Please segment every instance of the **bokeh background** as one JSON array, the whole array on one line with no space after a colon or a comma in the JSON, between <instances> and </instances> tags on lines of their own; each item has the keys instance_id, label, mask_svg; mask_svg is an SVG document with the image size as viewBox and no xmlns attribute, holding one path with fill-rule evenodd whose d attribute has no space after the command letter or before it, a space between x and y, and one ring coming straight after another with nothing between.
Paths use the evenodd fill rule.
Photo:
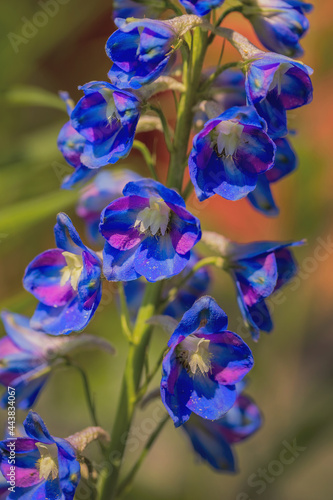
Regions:
<instances>
[{"instance_id":1,"label":"bokeh background","mask_svg":"<svg viewBox=\"0 0 333 500\"><path fill-rule=\"evenodd\" d=\"M286 288L278 303L271 302L275 321L274 334L262 336L257 345L247 338L254 353L256 363L247 392L258 402L264 416L263 430L236 449L240 472L236 475L216 474L195 459L185 433L168 424L144 465L128 499L217 500L279 499L307 500L332 498L333 426L332 411L333 349L333 249L331 243L333 239L333 170L331 166L333 97L332 29L333 5L330 0L322 0L311 15L311 31L304 41L305 55L303 60L314 68L315 99L312 105L290 114L291 125L297 132L292 140L299 157L299 170L273 188L281 210L279 218L269 219L256 212L247 201L229 202L217 198L200 205L192 198L189 205L200 216L204 229L216 230L237 241L264 239L286 240L307 238L309 244L296 250L301 272L299 286ZM22 289L21 282L25 267L35 255L53 246L53 227L57 211L67 211L83 235L84 229L74 211L78 193L59 190L61 180L69 171L56 147L57 134L67 118L57 95L58 90L68 90L76 100L79 96L77 86L91 80L104 80L110 64L104 52L105 42L114 28L111 18L112 0L70 0L58 2L58 12L47 19L43 26L33 29L30 22L36 20L44 1L20 0L15 2L3 1L0 6L1 122L0 193L0 308L31 315L36 301ZM95 396L101 423L109 430L112 423L127 346L121 336L113 287L109 284L99 311L86 331L111 339L119 352L114 358L96 351L77 355L77 361L87 370ZM67 368L56 373L42 395L36 407L53 434L65 437L90 424L78 375ZM231 329L240 330L240 317L231 280L214 270L214 284L212 292L229 315ZM142 444L153 424L157 402L137 415L138 443ZM156 149L160 174L164 176L167 160L162 134L156 133L140 137L150 146ZM292 464L281 467L275 464L287 440L290 444L295 440L304 449ZM252 28L239 14L233 14L226 23L255 40ZM122 164L148 176L141 158L134 153ZM153 355L159 353L167 338L157 331L153 344ZM268 478L262 487L257 483L259 469L268 470ZM209 53L210 64L216 60L221 44L220 40ZM125 467L129 467L137 455L137 450L127 455ZM89 498L89 494L82 488L76 498ZM91 458L98 459L98 450L91 446ZM235 54L229 46L225 57L231 60ZM0 413L1 425L5 423L5 411ZM22 421L25 415L19 411L18 420Z\"/></svg>"}]
</instances>

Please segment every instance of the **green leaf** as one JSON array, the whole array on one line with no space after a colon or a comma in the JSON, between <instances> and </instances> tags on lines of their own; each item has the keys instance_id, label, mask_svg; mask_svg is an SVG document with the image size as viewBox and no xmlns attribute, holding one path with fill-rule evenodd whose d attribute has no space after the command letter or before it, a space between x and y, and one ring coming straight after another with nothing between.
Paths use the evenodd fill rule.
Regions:
<instances>
[{"instance_id":1,"label":"green leaf","mask_svg":"<svg viewBox=\"0 0 333 500\"><path fill-rule=\"evenodd\" d=\"M58 190L36 198L31 199L7 207L0 211L0 233L9 233L13 231L17 232L21 229L26 229L30 226L46 218L51 215L63 210L67 208L73 204L77 198L77 193L74 191L66 191Z\"/></svg>"},{"instance_id":2,"label":"green leaf","mask_svg":"<svg viewBox=\"0 0 333 500\"><path fill-rule=\"evenodd\" d=\"M57 109L66 112L66 105L58 95L41 88L33 86L27 86L16 86L5 92L1 96L1 100L11 105L26 106L32 106L49 107Z\"/></svg>"}]
</instances>

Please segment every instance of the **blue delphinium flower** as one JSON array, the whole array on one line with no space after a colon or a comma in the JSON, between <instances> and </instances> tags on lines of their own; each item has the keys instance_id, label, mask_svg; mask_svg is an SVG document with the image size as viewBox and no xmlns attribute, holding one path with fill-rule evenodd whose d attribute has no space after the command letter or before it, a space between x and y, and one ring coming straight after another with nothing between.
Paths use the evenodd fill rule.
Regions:
<instances>
[{"instance_id":1,"label":"blue delphinium flower","mask_svg":"<svg viewBox=\"0 0 333 500\"><path fill-rule=\"evenodd\" d=\"M87 181L96 175L96 171L84 165L81 160L81 155L83 152L86 142L85 138L76 131L72 126L70 122L67 122L62 128L58 137L58 149L60 150L68 164L75 169L71 175L65 177L62 183L62 188L67 189L71 189L77 184Z\"/></svg>"},{"instance_id":2,"label":"blue delphinium flower","mask_svg":"<svg viewBox=\"0 0 333 500\"><path fill-rule=\"evenodd\" d=\"M107 279L111 281L130 281L143 276L149 281L153 282L171 277L180 273L186 266L190 258L190 251L201 238L200 221L187 211L183 198L174 191L151 179L144 179L136 182L130 182L123 191L124 197L114 201L106 207L101 216L100 231L106 241L103 257L103 270Z\"/></svg>"},{"instance_id":3,"label":"blue delphinium flower","mask_svg":"<svg viewBox=\"0 0 333 500\"><path fill-rule=\"evenodd\" d=\"M253 362L251 351L238 335L226 330L228 321L226 314L217 304L213 298L206 296L199 299L185 314L168 342L169 351L164 358L162 366L161 394L163 402L173 420L176 427L182 425L189 419L192 412L204 418L211 420L216 420L220 418L234 405L237 395L236 386L252 368Z\"/></svg>"},{"instance_id":4,"label":"blue delphinium flower","mask_svg":"<svg viewBox=\"0 0 333 500\"><path fill-rule=\"evenodd\" d=\"M284 136L288 133L286 111L300 107L309 103L312 101L313 91L310 75L312 74L312 69L298 61L295 61L285 56L274 53L268 53L258 52L258 56L253 56L247 66L246 75L246 91L249 102L254 105L260 116L264 118L267 123L269 135L273 138L280 138Z\"/></svg>"},{"instance_id":5,"label":"blue delphinium flower","mask_svg":"<svg viewBox=\"0 0 333 500\"><path fill-rule=\"evenodd\" d=\"M123 19L116 19L116 23L119 29L112 34L108 40L106 46L106 52L108 56L114 63L108 75L111 81L120 88L131 88L136 89L155 80L161 75L169 70L175 60L173 50L173 46L178 42L178 33L171 21L162 21L147 19L133 21L128 23Z\"/></svg>"},{"instance_id":6,"label":"blue delphinium flower","mask_svg":"<svg viewBox=\"0 0 333 500\"><path fill-rule=\"evenodd\" d=\"M98 174L92 183L89 184L82 189L76 209L76 214L85 221L88 237L93 243L103 244L104 240L99 231L100 216L103 209L112 201L120 197L125 186L129 182L138 180L142 177L136 173L126 169L111 171L103 171Z\"/></svg>"},{"instance_id":7,"label":"blue delphinium flower","mask_svg":"<svg viewBox=\"0 0 333 500\"><path fill-rule=\"evenodd\" d=\"M25 409L31 408L35 402L54 369L60 364L64 362L64 357L78 348L91 348L95 346L100 347L109 352L113 352L112 346L105 341L94 336L83 334L78 337L73 336L59 337L51 336L42 331L31 328L29 318L21 315L3 311L1 316L7 335L0 339L0 384L6 388L6 392L0 401L0 406L7 407L8 401L7 387L11 385L15 390L16 404L18 408Z\"/></svg>"},{"instance_id":8,"label":"blue delphinium flower","mask_svg":"<svg viewBox=\"0 0 333 500\"><path fill-rule=\"evenodd\" d=\"M212 9L220 7L224 2L224 0L179 0L181 4L185 7L188 12L201 16L204 16L209 13Z\"/></svg>"},{"instance_id":9,"label":"blue delphinium flower","mask_svg":"<svg viewBox=\"0 0 333 500\"><path fill-rule=\"evenodd\" d=\"M135 133L140 114L142 103L133 93L121 90L107 82L91 82L80 87L85 95L77 103L71 114L71 125L85 140L82 145L82 151L80 151L80 160L87 168L96 169L110 163L113 164L128 155L132 147Z\"/></svg>"},{"instance_id":10,"label":"blue delphinium flower","mask_svg":"<svg viewBox=\"0 0 333 500\"><path fill-rule=\"evenodd\" d=\"M154 18L158 16L162 11L166 9L165 2L162 0L154 0L153 2L145 3L138 2L134 0L113 0L113 18L123 18L125 19L129 17L141 18L142 17Z\"/></svg>"},{"instance_id":11,"label":"blue delphinium flower","mask_svg":"<svg viewBox=\"0 0 333 500\"><path fill-rule=\"evenodd\" d=\"M54 343L54 338L48 336L43 332L32 329L29 324L29 318L16 314L12 314L8 312L2 312L1 316L8 336L6 336L0 339L0 382L6 389L9 385L15 388L16 392L16 400L18 408L26 409L31 408L51 373L52 369L52 362L56 361L53 353ZM7 390L0 403L2 407L7 406Z\"/></svg>"},{"instance_id":12,"label":"blue delphinium flower","mask_svg":"<svg viewBox=\"0 0 333 500\"><path fill-rule=\"evenodd\" d=\"M62 213L57 216L57 223L54 229L57 248L45 252L36 257L28 266L25 272L23 282L25 289L31 293L39 300L39 304L31 320L31 326L54 335L65 334L81 330L88 324L97 308L101 298L101 270L102 264L100 258L83 244L69 217Z\"/></svg>"},{"instance_id":13,"label":"blue delphinium flower","mask_svg":"<svg viewBox=\"0 0 333 500\"><path fill-rule=\"evenodd\" d=\"M258 176L272 167L274 161L275 145L265 131L265 123L260 118L253 107L246 106L231 108L219 116L208 121L201 132L194 137L193 147L189 160L189 168L191 179L194 185L197 196L202 201L216 194L230 200L237 200L245 196L256 187Z\"/></svg>"},{"instance_id":14,"label":"blue delphinium flower","mask_svg":"<svg viewBox=\"0 0 333 500\"><path fill-rule=\"evenodd\" d=\"M81 156L83 153L86 142L86 139L73 128L70 121L64 125L60 131L57 142L57 145L64 158L69 165L74 168L74 172L63 180L62 184L62 188L66 189L70 189L77 184L88 180L93 177L96 173L94 170L90 169L82 163ZM72 100L67 92L60 92L60 97L66 102L67 111L70 116L76 104Z\"/></svg>"},{"instance_id":15,"label":"blue delphinium flower","mask_svg":"<svg viewBox=\"0 0 333 500\"><path fill-rule=\"evenodd\" d=\"M210 119L215 118L227 110L235 106L246 106L245 78L243 72L237 69L228 69L220 74L209 86L209 87L205 92L205 100L200 102L200 103L195 109L194 124L197 130L201 130L206 122ZM215 70L210 69L204 73L203 80L203 85Z\"/></svg>"},{"instance_id":16,"label":"blue delphinium flower","mask_svg":"<svg viewBox=\"0 0 333 500\"><path fill-rule=\"evenodd\" d=\"M212 239L221 249L222 256L226 259L224 267L232 276L236 286L238 303L245 322L251 333L254 340L258 340L260 331L269 332L274 328L269 310L265 302L266 299L294 277L297 271L297 265L289 248L303 244L303 241L286 243L265 241L246 244L240 244L232 242L221 236L213 233L205 233L205 242L207 242L210 234L212 234Z\"/></svg>"},{"instance_id":17,"label":"blue delphinium flower","mask_svg":"<svg viewBox=\"0 0 333 500\"><path fill-rule=\"evenodd\" d=\"M184 424L183 428L189 436L193 447L195 451L203 460L207 462L216 470L222 472L236 472L237 468L236 460L233 449L234 444L245 440L254 434L262 426L262 418L259 410L256 404L246 395L240 394L237 399L233 407L221 419L214 421L205 420L193 414L188 422Z\"/></svg>"},{"instance_id":18,"label":"blue delphinium flower","mask_svg":"<svg viewBox=\"0 0 333 500\"><path fill-rule=\"evenodd\" d=\"M20 437L15 440L14 449L12 438L0 442L0 469L5 478L10 478L10 453L13 448L15 452L15 491L9 493L7 499L12 500L20 499L25 500L40 500L49 499L70 500L74 499L75 491L80 479L80 466L75 449L64 439L51 436L44 423L38 414L30 411L23 424L27 437Z\"/></svg>"},{"instance_id":19,"label":"blue delphinium flower","mask_svg":"<svg viewBox=\"0 0 333 500\"><path fill-rule=\"evenodd\" d=\"M176 318L180 318L194 303L200 296L207 292L211 279L210 274L206 267L202 267L197 271L180 287L174 300L165 307L163 314ZM133 321L136 319L139 308L140 307L146 284L143 280L139 279L125 283L124 288L128 307ZM193 267L199 261L199 256L193 251L191 254L189 261L182 273L177 277L181 282L186 279ZM173 287L177 287L177 283L176 279L170 279L166 284L163 291L162 301L166 300L169 292Z\"/></svg>"},{"instance_id":20,"label":"blue delphinium flower","mask_svg":"<svg viewBox=\"0 0 333 500\"><path fill-rule=\"evenodd\" d=\"M211 93L214 100L223 106L224 110L230 109L231 107L238 106L246 106L245 78L243 72L238 69L228 69L220 74L213 82L210 88Z\"/></svg>"},{"instance_id":21,"label":"blue delphinium flower","mask_svg":"<svg viewBox=\"0 0 333 500\"><path fill-rule=\"evenodd\" d=\"M295 170L297 166L297 158L290 144L287 139L281 138L274 141L276 145L275 163L272 169L259 176L256 189L248 194L248 199L255 208L265 214L271 216L278 215L279 210L275 203L270 185L280 180Z\"/></svg>"},{"instance_id":22,"label":"blue delphinium flower","mask_svg":"<svg viewBox=\"0 0 333 500\"><path fill-rule=\"evenodd\" d=\"M299 57L303 54L303 50L300 44L300 39L307 33L309 26L309 22L305 14L311 12L313 7L311 4L297 0L242 0L245 5L242 11L252 24L260 41L268 50L282 54L291 57Z\"/></svg>"}]
</instances>

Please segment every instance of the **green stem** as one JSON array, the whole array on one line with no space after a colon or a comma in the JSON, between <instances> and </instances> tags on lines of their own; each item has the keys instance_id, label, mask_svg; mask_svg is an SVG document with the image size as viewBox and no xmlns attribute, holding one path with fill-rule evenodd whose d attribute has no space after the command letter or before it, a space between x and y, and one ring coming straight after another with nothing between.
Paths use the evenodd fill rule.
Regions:
<instances>
[{"instance_id":1,"label":"green stem","mask_svg":"<svg viewBox=\"0 0 333 500\"><path fill-rule=\"evenodd\" d=\"M185 61L184 66L184 79L185 91L182 95L179 102L173 149L171 154L167 185L181 191L184 172L184 166L187 162L187 148L192 128L194 113L193 109L196 103L197 91L200 81L205 54L206 55L208 34L199 28L193 29L193 51L191 55L191 63Z\"/></svg>"},{"instance_id":2,"label":"green stem","mask_svg":"<svg viewBox=\"0 0 333 500\"><path fill-rule=\"evenodd\" d=\"M169 415L166 415L151 435L141 453L139 458L133 467L125 478L120 484L117 490L117 496L121 497L120 496L128 491L128 490L132 485L134 479L143 462L148 454L154 443L160 434L163 429L165 425L170 419Z\"/></svg>"},{"instance_id":3,"label":"green stem","mask_svg":"<svg viewBox=\"0 0 333 500\"><path fill-rule=\"evenodd\" d=\"M134 416L140 384L145 363L145 359L153 327L146 322L154 315L160 300L162 289L162 282L153 283L147 284L145 294L134 329L130 345L121 389L120 398L111 437L111 442L106 454L106 458L110 470L108 474L101 475L99 484L100 500L114 500L117 493L119 476L128 437ZM196 102L198 88L207 46L208 33L198 28L193 32L193 51L191 55L191 64L186 60L184 64L184 79L186 90L181 96L178 109L176 129L173 144L171 139L170 128L162 110L156 106L149 107L160 117L164 130L166 143L170 153L170 163L168 177L168 186L177 188L181 190L187 157L187 149L193 121L193 108Z\"/></svg>"},{"instance_id":4,"label":"green stem","mask_svg":"<svg viewBox=\"0 0 333 500\"><path fill-rule=\"evenodd\" d=\"M186 201L193 191L194 187L194 186L191 180L189 180L183 192L182 191L182 196L184 199Z\"/></svg>"},{"instance_id":5,"label":"green stem","mask_svg":"<svg viewBox=\"0 0 333 500\"><path fill-rule=\"evenodd\" d=\"M177 16L181 16L183 13L181 9L174 5L171 1L167 0L166 1L166 7L174 11L174 12Z\"/></svg>"},{"instance_id":6,"label":"green stem","mask_svg":"<svg viewBox=\"0 0 333 500\"><path fill-rule=\"evenodd\" d=\"M106 458L110 466L110 473L107 475L101 475L101 479L99 487L101 500L113 500L115 497L120 470L132 421L134 416L137 399L137 394L139 387L145 362L146 351L149 344L153 326L147 324L148 319L154 315L157 305L159 302L162 289L162 282L147 284L144 298L137 319L129 349L121 390L120 398L112 433L110 446L106 454Z\"/></svg>"},{"instance_id":7,"label":"green stem","mask_svg":"<svg viewBox=\"0 0 333 500\"><path fill-rule=\"evenodd\" d=\"M148 148L143 142L136 140L134 140L133 144L133 148L138 150L142 155L150 172L152 176L155 180L159 180L157 174L155 170L153 157Z\"/></svg>"}]
</instances>

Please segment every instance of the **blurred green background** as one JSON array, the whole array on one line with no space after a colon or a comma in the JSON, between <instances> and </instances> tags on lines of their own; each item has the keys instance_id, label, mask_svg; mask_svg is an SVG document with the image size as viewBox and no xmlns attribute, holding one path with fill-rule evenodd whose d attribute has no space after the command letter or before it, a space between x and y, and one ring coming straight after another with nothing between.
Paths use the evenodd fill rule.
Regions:
<instances>
[{"instance_id":1,"label":"blurred green background","mask_svg":"<svg viewBox=\"0 0 333 500\"><path fill-rule=\"evenodd\" d=\"M333 289L332 285L333 257L330 241L333 236L333 171L331 166L333 95L333 66L331 52L333 5L330 0L322 0L311 15L311 31L303 44L306 50L304 61L314 68L315 100L309 107L290 113L291 124L298 132L292 140L301 161L297 172L274 188L281 212L277 219L267 219L253 210L246 200L234 203L216 199L199 205L193 197L188 205L200 218L205 229L216 230L238 241L261 239L308 239L308 245L297 250L301 275L298 290L287 287L278 303L271 302L276 328L272 335L262 335L258 345L246 338L253 350L256 362L248 392L258 403L264 415L264 426L258 434L237 448L240 473L236 475L220 475L197 463L183 430L174 430L170 422L146 462L128 499L218 500L279 499L307 500L332 498L332 478L333 451L330 442L333 434L332 399L333 365L332 358L333 336ZM46 17L38 15L46 1L20 0L16 2L0 2L1 43L0 48L1 78L0 241L0 307L31 315L35 305L35 299L23 291L21 281L25 267L35 255L53 246L53 227L57 211L67 211L83 235L84 229L74 212L78 192L66 192L59 189L61 180L69 171L56 146L57 134L67 119L63 107L56 96L58 90L68 90L76 100L79 96L77 86L91 80L105 80L110 63L104 52L104 44L114 28L111 19L111 1L58 0L58 12ZM113 419L127 346L121 336L112 284L107 286L102 305L86 331L109 338L117 348L117 356L112 357L96 351L79 355L76 360L85 367L91 381L101 423L109 430ZM78 374L67 369L56 372L36 407L53 434L65 437L90 424ZM215 271L212 293L228 314L231 328L238 332L241 324L232 284L228 277ZM138 414L136 425L138 443L143 444L154 422L156 402ZM304 449L293 463L280 468L276 464L285 440L291 443L295 440ZM157 140L159 171L165 174L166 156L161 135L146 134L142 139L151 145ZM255 41L251 27L237 13L227 23ZM134 153L123 164L148 175L139 157ZM152 355L159 353L167 338L160 332L155 333ZM260 489L256 482L259 468L268 470L268 479ZM136 445L126 457L125 467L129 468L137 455ZM215 60L219 51L220 41L210 52L211 63ZM90 496L82 488L76 497L82 500ZM91 446L91 458L98 458L98 450ZM36 93L35 86L44 89L44 94ZM1 411L1 423L5 423L5 412Z\"/></svg>"}]
</instances>

